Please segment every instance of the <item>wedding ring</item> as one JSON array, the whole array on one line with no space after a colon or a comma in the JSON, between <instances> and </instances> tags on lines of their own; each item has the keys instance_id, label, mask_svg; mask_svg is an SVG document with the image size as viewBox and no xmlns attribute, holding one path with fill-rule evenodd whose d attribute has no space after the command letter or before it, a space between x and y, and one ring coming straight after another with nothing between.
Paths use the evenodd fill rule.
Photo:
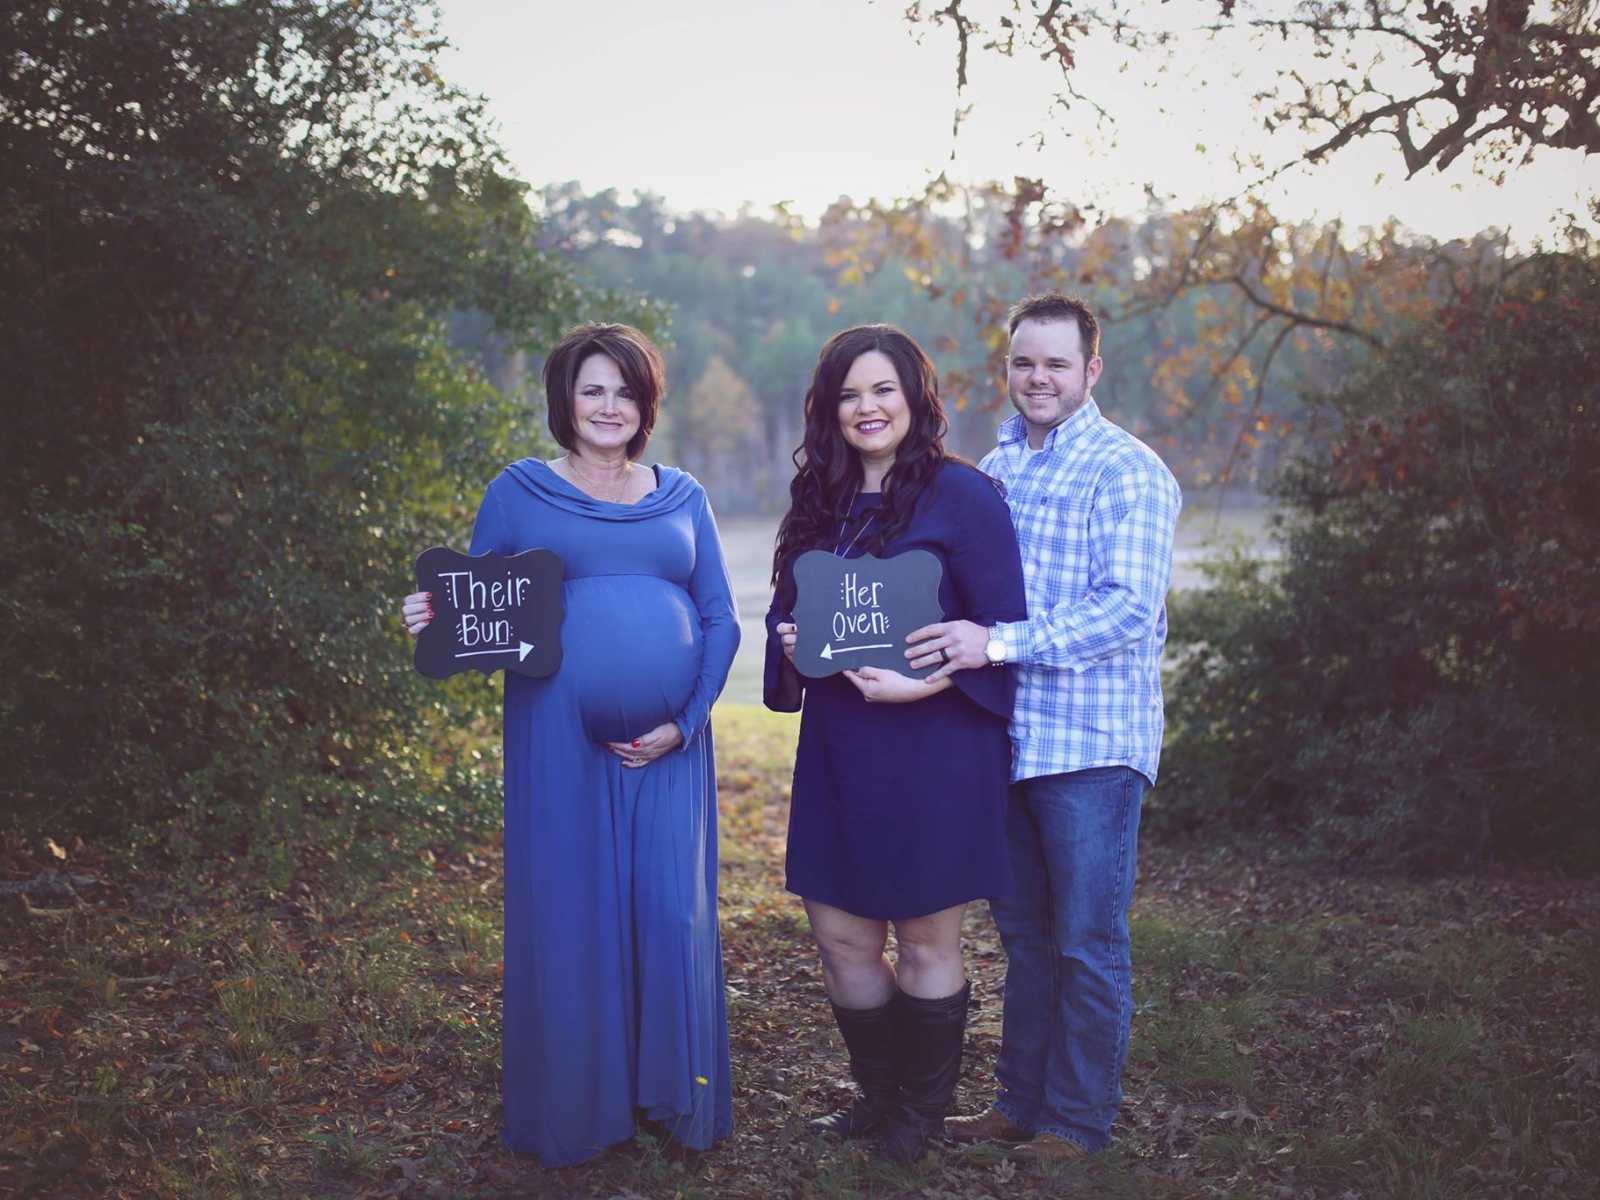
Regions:
<instances>
[{"instance_id":1,"label":"wedding ring","mask_svg":"<svg viewBox=\"0 0 1600 1200\"><path fill-rule=\"evenodd\" d=\"M940 647L941 661L941 665L948 665L950 661L950 656L946 648Z\"/></svg>"}]
</instances>

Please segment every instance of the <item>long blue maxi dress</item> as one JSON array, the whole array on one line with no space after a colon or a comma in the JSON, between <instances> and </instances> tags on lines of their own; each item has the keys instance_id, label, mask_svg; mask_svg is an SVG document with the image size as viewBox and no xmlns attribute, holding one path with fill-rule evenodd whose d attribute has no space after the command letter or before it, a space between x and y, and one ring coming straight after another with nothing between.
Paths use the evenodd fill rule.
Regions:
<instances>
[{"instance_id":1,"label":"long blue maxi dress","mask_svg":"<svg viewBox=\"0 0 1600 1200\"><path fill-rule=\"evenodd\" d=\"M471 554L552 549L564 562L563 662L556 675L538 680L507 672L504 695L505 915L503 1014L504 1141L515 1151L533 1152L546 1167L576 1164L632 1136L639 1109L688 1147L703 1149L732 1130L731 1087L717 903L717 809L710 709L725 681L740 637L738 621L714 520L704 490L688 473L656 466L657 488L632 506L594 500L538 459L509 465L487 488L473 532ZM678 724L685 744L641 769L626 768L602 743L634 738L669 720Z\"/></svg>"}]
</instances>

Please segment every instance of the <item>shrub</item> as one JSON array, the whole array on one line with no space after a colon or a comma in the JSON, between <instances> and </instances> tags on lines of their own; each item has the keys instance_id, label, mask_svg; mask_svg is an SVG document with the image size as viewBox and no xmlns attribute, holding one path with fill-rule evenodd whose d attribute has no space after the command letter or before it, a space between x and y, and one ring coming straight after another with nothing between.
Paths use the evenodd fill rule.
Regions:
<instances>
[{"instance_id":1,"label":"shrub","mask_svg":"<svg viewBox=\"0 0 1600 1200\"><path fill-rule=\"evenodd\" d=\"M579 297L564 269L537 253L522 187L506 178L479 101L441 82L432 65L438 44L425 0L279 0L272 4L182 4L152 0L21 0L0 21L8 81L0 106L0 153L9 177L0 217L0 347L11 398L0 453L0 660L1 822L98 831L192 806L226 826L243 810L279 814L342 794L375 806L439 785L447 770L422 737L446 697L475 710L489 689L418 687L394 610L417 549L462 535L485 476L514 454L521 414L448 348L443 323L453 310L479 310L519 343L570 321Z\"/></svg>"},{"instance_id":2,"label":"shrub","mask_svg":"<svg viewBox=\"0 0 1600 1200\"><path fill-rule=\"evenodd\" d=\"M1523 857L1593 868L1600 859L1600 802L1592 784L1600 767L1600 325L1600 283L1592 260L1546 254L1518 263L1499 288L1462 295L1398 339L1335 394L1319 399L1340 418L1342 431L1329 448L1293 463L1274 488L1285 510L1283 562L1271 568L1235 557L1214 569L1211 589L1174 599L1167 774L1152 820L1185 829L1216 823L1298 834L1326 855L1363 863L1439 867Z\"/></svg>"}]
</instances>

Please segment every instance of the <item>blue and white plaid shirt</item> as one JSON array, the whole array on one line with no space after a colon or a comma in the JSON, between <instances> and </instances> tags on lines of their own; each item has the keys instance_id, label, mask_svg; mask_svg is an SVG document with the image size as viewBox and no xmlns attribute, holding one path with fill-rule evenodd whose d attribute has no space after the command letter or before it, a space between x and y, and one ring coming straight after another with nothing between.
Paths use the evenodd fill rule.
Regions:
<instances>
[{"instance_id":1,"label":"blue and white plaid shirt","mask_svg":"<svg viewBox=\"0 0 1600 1200\"><path fill-rule=\"evenodd\" d=\"M1167 630L1165 607L1181 493L1172 474L1153 450L1102 416L1091 396L1076 412L1046 434L1042 450L1029 455L1023 418L1016 414L1001 425L997 447L981 460L981 469L1004 483L1022 555L1029 616L1026 620L998 625L1008 663L1018 663L1018 686L1011 725L1013 781L1104 766L1126 765L1155 782L1164 729L1160 661Z\"/></svg>"}]
</instances>

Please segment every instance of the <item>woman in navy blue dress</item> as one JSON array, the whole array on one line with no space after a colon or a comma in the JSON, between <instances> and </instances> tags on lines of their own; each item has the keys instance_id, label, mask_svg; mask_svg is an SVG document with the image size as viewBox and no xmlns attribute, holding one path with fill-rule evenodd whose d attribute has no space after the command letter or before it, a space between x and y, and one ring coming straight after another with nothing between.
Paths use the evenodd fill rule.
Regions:
<instances>
[{"instance_id":1,"label":"woman in navy blue dress","mask_svg":"<svg viewBox=\"0 0 1600 1200\"><path fill-rule=\"evenodd\" d=\"M802 897L820 953L824 981L860 1091L851 1108L812 1121L814 1129L850 1137L881 1133L884 1152L900 1161L913 1161L939 1127L958 1078L970 988L961 963L960 926L965 903L1002 892L1008 875L1002 818L1011 756L1007 733L1014 685L1005 667L961 671L930 685L899 672L867 667L806 681L793 669L794 560L808 550L887 558L915 548L932 552L943 566L938 598L946 620L959 616L985 625L1026 616L1020 559L1009 511L996 483L942 448L946 425L931 361L913 340L895 327L871 324L838 333L822 350L805 401L805 438L774 555L774 601L768 616L765 699L770 708L803 713L793 781L786 886ZM885 955L889 924L894 925L899 953L892 966Z\"/></svg>"},{"instance_id":2,"label":"woman in navy blue dress","mask_svg":"<svg viewBox=\"0 0 1600 1200\"><path fill-rule=\"evenodd\" d=\"M577 1163L633 1135L640 1114L679 1143L700 1150L732 1132L731 1089L717 901L716 788L709 711L724 683L739 640L739 627L714 521L703 488L684 471L639 465L664 385L659 355L644 335L627 326L594 324L573 330L551 353L544 371L551 429L565 456L512 463L488 486L472 533L471 554L553 549L565 566L561 669L541 680L507 672L505 686L505 922L502 1084L506 1143L552 1167ZM432 618L428 594L416 593L403 606L413 635Z\"/></svg>"}]
</instances>

